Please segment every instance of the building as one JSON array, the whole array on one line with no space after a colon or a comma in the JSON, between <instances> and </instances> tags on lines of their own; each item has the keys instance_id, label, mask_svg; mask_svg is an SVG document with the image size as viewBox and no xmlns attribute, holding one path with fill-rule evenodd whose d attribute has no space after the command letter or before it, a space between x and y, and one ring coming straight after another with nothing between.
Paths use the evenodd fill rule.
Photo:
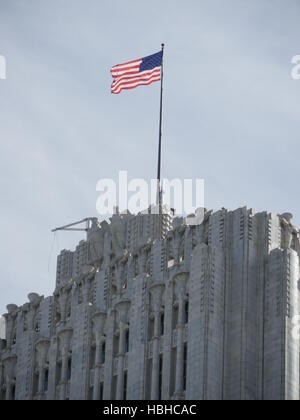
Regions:
<instances>
[{"instance_id":1,"label":"building","mask_svg":"<svg viewBox=\"0 0 300 420\"><path fill-rule=\"evenodd\" d=\"M0 399L42 399L171 400L299 400L299 394L299 297L299 261L300 249L299 232L292 224L291 214L276 215L265 212L256 214L252 209L242 208L233 211L206 212L202 224L188 227L184 219L173 217L173 212L167 212L162 216L146 214L136 216L115 214L109 223L93 219L86 240L80 242L75 251L64 251L58 256L56 286L53 296L45 298L34 293L28 294L28 302L21 307L11 304L7 306L6 323L6 339L0 341Z\"/></svg>"}]
</instances>

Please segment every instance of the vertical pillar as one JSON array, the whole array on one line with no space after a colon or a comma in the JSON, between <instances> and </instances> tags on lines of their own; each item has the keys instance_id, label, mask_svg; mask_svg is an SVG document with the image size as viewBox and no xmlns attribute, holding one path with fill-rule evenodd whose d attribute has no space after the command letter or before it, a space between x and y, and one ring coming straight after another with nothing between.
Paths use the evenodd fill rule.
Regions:
<instances>
[{"instance_id":1,"label":"vertical pillar","mask_svg":"<svg viewBox=\"0 0 300 420\"><path fill-rule=\"evenodd\" d=\"M99 390L100 376L101 362L100 358L101 346L101 340L97 339L96 340L96 354L94 374L94 379L93 396L93 400L99 400Z\"/></svg>"},{"instance_id":2,"label":"vertical pillar","mask_svg":"<svg viewBox=\"0 0 300 420\"><path fill-rule=\"evenodd\" d=\"M60 397L61 400L65 400L66 398L66 391L67 379L68 359L68 351L66 347L63 347L62 350L61 355L62 353L62 362L61 381L61 392Z\"/></svg>"},{"instance_id":3,"label":"vertical pillar","mask_svg":"<svg viewBox=\"0 0 300 420\"><path fill-rule=\"evenodd\" d=\"M130 305L130 301L126 299L123 299L116 304L116 309L118 314L119 328L119 342L118 365L118 372L117 381L116 396L116 400L123 400L124 378L124 369L125 347L125 337L126 331L128 327L128 313Z\"/></svg>"},{"instance_id":4,"label":"vertical pillar","mask_svg":"<svg viewBox=\"0 0 300 420\"><path fill-rule=\"evenodd\" d=\"M6 400L10 400L11 398L11 384L9 379L7 379L6 382Z\"/></svg>"},{"instance_id":5,"label":"vertical pillar","mask_svg":"<svg viewBox=\"0 0 300 420\"><path fill-rule=\"evenodd\" d=\"M5 369L5 373L6 391L6 400L11 400L12 396L12 385L14 381L14 378L16 374L16 364L17 360L16 356L8 356L7 358L3 360Z\"/></svg>"},{"instance_id":6,"label":"vertical pillar","mask_svg":"<svg viewBox=\"0 0 300 420\"><path fill-rule=\"evenodd\" d=\"M118 400L122 400L123 398L124 376L124 364L125 352L124 354L125 347L125 343L126 325L121 322L119 326L120 335L119 338L119 343L118 364L118 373L117 386L116 399Z\"/></svg>"},{"instance_id":7,"label":"vertical pillar","mask_svg":"<svg viewBox=\"0 0 300 420\"><path fill-rule=\"evenodd\" d=\"M177 346L176 369L176 379L175 392L176 396L181 397L183 393L183 364L184 342L184 302L183 296L180 295L178 305L178 313L177 336Z\"/></svg>"},{"instance_id":8,"label":"vertical pillar","mask_svg":"<svg viewBox=\"0 0 300 420\"><path fill-rule=\"evenodd\" d=\"M37 361L39 374L38 387L38 393L39 399L42 399L42 397L44 393L45 371L46 367L47 356L50 344L50 342L48 339L44 339L42 338L36 343L37 357Z\"/></svg>"},{"instance_id":9,"label":"vertical pillar","mask_svg":"<svg viewBox=\"0 0 300 420\"><path fill-rule=\"evenodd\" d=\"M152 303L152 308L154 315L154 327L153 348L152 361L151 384L151 400L159 400L159 355L160 333L160 319L162 300L162 295L164 288L164 283L157 283L151 286L150 292Z\"/></svg>"},{"instance_id":10,"label":"vertical pillar","mask_svg":"<svg viewBox=\"0 0 300 420\"><path fill-rule=\"evenodd\" d=\"M179 273L174 277L175 285L175 290L177 298L178 306L178 311L177 334L177 344L176 367L175 394L175 399L182 399L184 396L183 382L184 366L184 310L184 306L186 298L186 291L187 273Z\"/></svg>"},{"instance_id":11,"label":"vertical pillar","mask_svg":"<svg viewBox=\"0 0 300 420\"><path fill-rule=\"evenodd\" d=\"M93 325L94 333L96 340L96 349L95 362L94 379L93 396L93 400L99 400L100 396L100 383L101 361L101 349L104 338L103 337L104 329L106 318L106 312L96 312L93 318Z\"/></svg>"},{"instance_id":12,"label":"vertical pillar","mask_svg":"<svg viewBox=\"0 0 300 420\"><path fill-rule=\"evenodd\" d=\"M62 362L61 379L60 386L61 384L60 397L61 400L65 400L67 396L67 391L68 379L67 375L68 371L68 360L70 348L70 344L72 335L72 329L65 329L61 331L60 331L59 335L61 352Z\"/></svg>"},{"instance_id":13,"label":"vertical pillar","mask_svg":"<svg viewBox=\"0 0 300 420\"><path fill-rule=\"evenodd\" d=\"M151 394L151 400L158 400L159 398L159 350L160 328L160 311L161 310L157 309L154 314L154 326L153 349L152 367Z\"/></svg>"}]
</instances>

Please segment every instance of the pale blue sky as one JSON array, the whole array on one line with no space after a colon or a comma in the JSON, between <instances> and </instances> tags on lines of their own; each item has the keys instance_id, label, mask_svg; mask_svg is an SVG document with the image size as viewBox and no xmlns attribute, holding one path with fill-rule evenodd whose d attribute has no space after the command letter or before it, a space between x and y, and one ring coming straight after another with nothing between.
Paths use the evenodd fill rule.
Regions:
<instances>
[{"instance_id":1,"label":"pale blue sky","mask_svg":"<svg viewBox=\"0 0 300 420\"><path fill-rule=\"evenodd\" d=\"M128 169L130 177L154 178L156 171L158 123L159 84L141 88L114 96L110 94L110 67L117 63L147 55L159 51L161 42L166 42L165 59L164 163L163 176L170 178L205 178L206 207L216 209L223 207L233 209L246 204L257 209L278 212L290 211L294 214L296 223L300 226L299 169L300 98L300 82L291 79L291 58L300 52L300 0L151 0L97 0L0 0L0 53L7 59L7 81L0 80L0 180L1 194L0 313L5 312L6 303L22 304L31 290L46 295L52 293L55 282L55 255L59 249L75 246L78 236L71 233L60 233L50 256L53 239L50 228L96 214L96 183L102 177L116 178L120 169Z\"/></svg>"}]
</instances>

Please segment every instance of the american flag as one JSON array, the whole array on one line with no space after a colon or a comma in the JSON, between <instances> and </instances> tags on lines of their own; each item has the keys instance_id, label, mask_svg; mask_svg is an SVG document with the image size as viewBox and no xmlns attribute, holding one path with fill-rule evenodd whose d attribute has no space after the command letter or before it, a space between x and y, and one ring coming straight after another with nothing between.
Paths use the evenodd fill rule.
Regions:
<instances>
[{"instance_id":1,"label":"american flag","mask_svg":"<svg viewBox=\"0 0 300 420\"><path fill-rule=\"evenodd\" d=\"M148 85L161 79L161 74L162 58L163 52L162 51L146 57L121 64L116 65L111 68L111 74L113 78L111 89L111 93L115 94L119 94L123 89L132 89L138 86L143 85Z\"/></svg>"}]
</instances>

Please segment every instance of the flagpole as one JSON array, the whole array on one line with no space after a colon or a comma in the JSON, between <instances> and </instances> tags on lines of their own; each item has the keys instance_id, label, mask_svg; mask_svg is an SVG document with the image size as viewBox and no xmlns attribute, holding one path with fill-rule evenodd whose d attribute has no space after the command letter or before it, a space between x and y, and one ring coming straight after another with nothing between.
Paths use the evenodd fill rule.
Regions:
<instances>
[{"instance_id":1,"label":"flagpole","mask_svg":"<svg viewBox=\"0 0 300 420\"><path fill-rule=\"evenodd\" d=\"M159 137L158 158L157 180L157 204L159 207L159 211L161 214L162 200L162 196L161 175L161 165L162 143L162 128L163 106L163 68L164 44L161 45L162 49L162 53L161 72L161 79L160 100L160 107L159 128Z\"/></svg>"}]
</instances>

